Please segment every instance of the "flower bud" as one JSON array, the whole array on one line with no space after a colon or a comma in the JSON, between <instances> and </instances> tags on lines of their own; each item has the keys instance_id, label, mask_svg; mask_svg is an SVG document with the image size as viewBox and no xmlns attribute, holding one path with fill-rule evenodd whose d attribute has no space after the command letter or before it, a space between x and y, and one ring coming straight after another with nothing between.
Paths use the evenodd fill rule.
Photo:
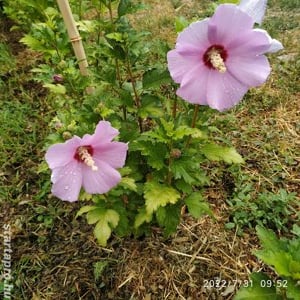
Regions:
<instances>
[{"instance_id":1,"label":"flower bud","mask_svg":"<svg viewBox=\"0 0 300 300\"><path fill-rule=\"evenodd\" d=\"M62 83L64 79L62 75L60 74L54 74L52 77L53 81L56 83Z\"/></svg>"},{"instance_id":2,"label":"flower bud","mask_svg":"<svg viewBox=\"0 0 300 300\"><path fill-rule=\"evenodd\" d=\"M67 140L72 138L72 134L68 131L64 131L66 132L63 132L62 136L64 140Z\"/></svg>"},{"instance_id":3,"label":"flower bud","mask_svg":"<svg viewBox=\"0 0 300 300\"><path fill-rule=\"evenodd\" d=\"M181 157L181 153L182 154L180 150L176 148L175 148L171 150L170 155L172 158L176 158L176 159Z\"/></svg>"}]
</instances>

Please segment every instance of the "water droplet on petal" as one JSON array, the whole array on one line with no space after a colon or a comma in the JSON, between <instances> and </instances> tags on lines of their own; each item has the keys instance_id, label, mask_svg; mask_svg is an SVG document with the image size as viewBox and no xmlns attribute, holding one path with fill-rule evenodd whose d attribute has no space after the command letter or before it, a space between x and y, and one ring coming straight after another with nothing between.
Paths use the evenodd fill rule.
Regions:
<instances>
[{"instance_id":1,"label":"water droplet on petal","mask_svg":"<svg viewBox=\"0 0 300 300\"><path fill-rule=\"evenodd\" d=\"M65 190L69 190L69 186L65 186L64 188Z\"/></svg>"}]
</instances>

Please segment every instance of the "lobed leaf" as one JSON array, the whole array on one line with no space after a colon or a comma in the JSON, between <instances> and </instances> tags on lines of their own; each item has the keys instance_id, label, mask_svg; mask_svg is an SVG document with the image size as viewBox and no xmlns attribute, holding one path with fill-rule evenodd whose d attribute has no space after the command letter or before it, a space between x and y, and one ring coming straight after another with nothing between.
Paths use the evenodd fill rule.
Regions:
<instances>
[{"instance_id":1,"label":"lobed leaf","mask_svg":"<svg viewBox=\"0 0 300 300\"><path fill-rule=\"evenodd\" d=\"M150 214L156 211L159 207L163 207L170 203L170 204L174 204L180 199L180 195L178 191L171 187L161 184L157 182L151 181L152 182L147 182L145 185L144 193L146 209L147 213Z\"/></svg>"},{"instance_id":2,"label":"lobed leaf","mask_svg":"<svg viewBox=\"0 0 300 300\"><path fill-rule=\"evenodd\" d=\"M209 160L218 161L223 161L230 164L234 163L239 164L245 163L244 162L244 161L240 154L232 147L226 147L215 144L210 143L205 145L201 147L201 151Z\"/></svg>"},{"instance_id":3,"label":"lobed leaf","mask_svg":"<svg viewBox=\"0 0 300 300\"><path fill-rule=\"evenodd\" d=\"M185 199L185 202L188 208L189 213L194 217L196 218L200 218L202 216L207 214L208 215L213 216L213 214L210 208L208 203L204 201L202 194L199 192L195 192L193 193Z\"/></svg>"},{"instance_id":4,"label":"lobed leaf","mask_svg":"<svg viewBox=\"0 0 300 300\"><path fill-rule=\"evenodd\" d=\"M118 224L119 220L119 215L115 210L109 209L107 210L102 210L102 212L99 211L99 220L94 229L94 234L97 239L98 243L102 246L106 246L108 240L111 234L112 230L112 228L116 228Z\"/></svg>"}]
</instances>

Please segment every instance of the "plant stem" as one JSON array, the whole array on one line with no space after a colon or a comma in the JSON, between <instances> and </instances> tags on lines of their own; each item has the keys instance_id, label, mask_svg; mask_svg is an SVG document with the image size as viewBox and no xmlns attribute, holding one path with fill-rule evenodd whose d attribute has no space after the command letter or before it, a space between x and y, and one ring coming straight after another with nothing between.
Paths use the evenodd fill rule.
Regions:
<instances>
[{"instance_id":1,"label":"plant stem","mask_svg":"<svg viewBox=\"0 0 300 300\"><path fill-rule=\"evenodd\" d=\"M135 104L138 110L141 106L141 101L136 88L136 84L135 79L133 75L129 59L127 57L127 67L128 75L129 75L133 90L134 94L134 98ZM141 133L143 132L143 128L142 121L141 117L138 117L138 121L139 127Z\"/></svg>"},{"instance_id":2,"label":"plant stem","mask_svg":"<svg viewBox=\"0 0 300 300\"><path fill-rule=\"evenodd\" d=\"M111 0L109 0L108 7L110 18L110 19L112 22L113 24L113 14L112 9Z\"/></svg>"},{"instance_id":3,"label":"plant stem","mask_svg":"<svg viewBox=\"0 0 300 300\"><path fill-rule=\"evenodd\" d=\"M116 74L116 78L118 82L120 88L122 87L121 76L120 68L118 59L116 58L115 57ZM109 13L111 24L115 31L114 21L113 18L113 14L112 9L111 0L110 0L108 6ZM125 121L127 118L127 113L126 106L124 105L122 105L123 117Z\"/></svg>"},{"instance_id":4,"label":"plant stem","mask_svg":"<svg viewBox=\"0 0 300 300\"><path fill-rule=\"evenodd\" d=\"M197 120L199 109L199 105L195 105L194 111L193 118L191 126L191 128L195 128L195 125Z\"/></svg>"},{"instance_id":5,"label":"plant stem","mask_svg":"<svg viewBox=\"0 0 300 300\"><path fill-rule=\"evenodd\" d=\"M174 120L176 118L177 106L177 96L175 96L173 107L172 112L172 116Z\"/></svg>"},{"instance_id":6,"label":"plant stem","mask_svg":"<svg viewBox=\"0 0 300 300\"><path fill-rule=\"evenodd\" d=\"M192 121L191 128L195 128L196 123L198 115L199 109L199 105L195 105L193 117ZM186 143L185 148L188 148L191 141L191 136L189 136Z\"/></svg>"},{"instance_id":7,"label":"plant stem","mask_svg":"<svg viewBox=\"0 0 300 300\"><path fill-rule=\"evenodd\" d=\"M170 152L170 156L168 160L168 168L167 181L168 185L171 185L172 181L172 174L173 176L171 169L171 165L173 161L173 157L172 159L171 154ZM171 152L172 148L173 143L171 142L170 149Z\"/></svg>"}]
</instances>

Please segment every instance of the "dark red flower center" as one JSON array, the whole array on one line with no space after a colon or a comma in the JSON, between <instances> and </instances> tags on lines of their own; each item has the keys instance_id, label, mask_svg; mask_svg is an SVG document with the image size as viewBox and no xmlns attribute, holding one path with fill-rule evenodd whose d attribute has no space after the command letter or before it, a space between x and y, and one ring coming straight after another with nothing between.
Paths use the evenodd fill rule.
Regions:
<instances>
[{"instance_id":1,"label":"dark red flower center","mask_svg":"<svg viewBox=\"0 0 300 300\"><path fill-rule=\"evenodd\" d=\"M89 145L85 145L87 146L81 146L77 148L75 153L74 156L75 159L80 162L85 162L85 160L84 153L88 153L92 158L94 152L93 147Z\"/></svg>"},{"instance_id":2,"label":"dark red flower center","mask_svg":"<svg viewBox=\"0 0 300 300\"><path fill-rule=\"evenodd\" d=\"M216 69L212 62L212 54L214 54L218 53L224 62L225 62L228 56L228 54L224 47L221 45L213 45L209 47L203 55L203 61L206 66L211 69Z\"/></svg>"}]
</instances>

